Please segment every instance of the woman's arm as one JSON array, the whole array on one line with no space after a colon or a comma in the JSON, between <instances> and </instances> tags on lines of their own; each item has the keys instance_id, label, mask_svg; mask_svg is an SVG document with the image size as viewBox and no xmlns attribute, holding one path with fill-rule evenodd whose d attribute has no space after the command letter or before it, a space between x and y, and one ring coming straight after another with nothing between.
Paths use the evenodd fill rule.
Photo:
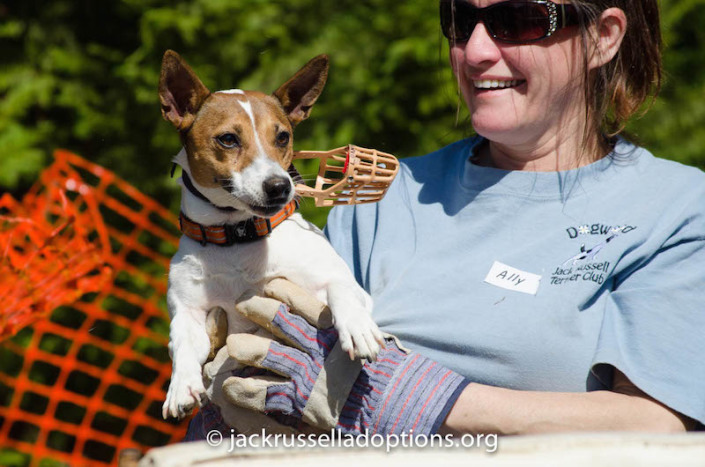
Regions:
<instances>
[{"instance_id":1,"label":"woman's arm","mask_svg":"<svg viewBox=\"0 0 705 467\"><path fill-rule=\"evenodd\" d=\"M441 433L493 433L509 435L577 431L632 431L681 432L695 428L695 422L658 402L634 386L624 374L615 369L613 389L609 391L598 391L583 393L560 393L512 390L479 384L470 384L462 393L441 427Z\"/></svg>"}]
</instances>

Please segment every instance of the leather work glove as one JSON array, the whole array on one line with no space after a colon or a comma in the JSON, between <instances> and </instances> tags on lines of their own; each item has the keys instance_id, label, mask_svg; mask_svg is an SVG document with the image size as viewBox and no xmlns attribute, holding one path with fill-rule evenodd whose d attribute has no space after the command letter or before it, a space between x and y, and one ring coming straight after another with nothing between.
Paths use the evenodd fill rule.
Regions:
<instances>
[{"instance_id":1,"label":"leather work glove","mask_svg":"<svg viewBox=\"0 0 705 467\"><path fill-rule=\"evenodd\" d=\"M345 435L366 433L431 435L437 431L468 381L458 374L420 355L403 348L393 336L386 335L384 347L374 362L352 361L340 346L337 333L333 327L328 308L299 287L283 279L278 279L267 284L264 294L275 298L253 297L236 305L238 311L273 334L284 343L251 334L234 334L227 337L227 350L230 356L244 365L270 370L269 375L231 376L225 380L222 387L225 398L237 406L269 414L281 414L325 430L336 429Z\"/></svg>"},{"instance_id":2,"label":"leather work glove","mask_svg":"<svg viewBox=\"0 0 705 467\"><path fill-rule=\"evenodd\" d=\"M270 434L280 434L291 435L297 432L286 419L278 421L260 412L250 410L231 404L223 393L223 381L234 374L243 376L254 373L263 373L263 369L245 368L237 361L229 357L227 348L225 344L228 330L228 320L226 312L221 308L217 307L209 310L206 319L206 331L209 337L211 347L209 356L203 368L203 376L209 400L192 419L184 441L192 441L206 439L210 431L218 431L225 437L230 436L232 428L236 434L259 434L264 430ZM253 323L253 329L258 329L260 333L270 335Z\"/></svg>"}]
</instances>

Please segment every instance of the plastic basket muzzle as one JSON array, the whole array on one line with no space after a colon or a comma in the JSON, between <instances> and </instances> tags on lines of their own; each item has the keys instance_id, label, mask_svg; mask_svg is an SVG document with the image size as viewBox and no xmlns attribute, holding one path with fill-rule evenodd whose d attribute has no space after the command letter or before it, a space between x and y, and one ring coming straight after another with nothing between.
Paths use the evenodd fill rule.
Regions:
<instances>
[{"instance_id":1,"label":"plastic basket muzzle","mask_svg":"<svg viewBox=\"0 0 705 467\"><path fill-rule=\"evenodd\" d=\"M299 151L294 153L294 160L313 159L319 159L319 167L317 176L313 187L303 184L296 184L296 193L301 196L314 198L317 207L351 204L373 203L382 199L397 173L399 168L399 163L395 156L372 149L368 149L353 145L349 145L328 151Z\"/></svg>"}]
</instances>

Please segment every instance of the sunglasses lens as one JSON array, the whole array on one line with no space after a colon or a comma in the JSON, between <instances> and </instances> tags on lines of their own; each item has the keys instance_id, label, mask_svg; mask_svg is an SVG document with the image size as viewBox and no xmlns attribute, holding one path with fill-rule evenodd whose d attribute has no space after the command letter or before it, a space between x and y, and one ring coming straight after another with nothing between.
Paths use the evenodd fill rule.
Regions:
<instances>
[{"instance_id":1,"label":"sunglasses lens","mask_svg":"<svg viewBox=\"0 0 705 467\"><path fill-rule=\"evenodd\" d=\"M445 37L451 40L459 42L468 40L472 33L477 23L477 9L462 1L452 0L441 0L440 5L441 30Z\"/></svg>"},{"instance_id":2,"label":"sunglasses lens","mask_svg":"<svg viewBox=\"0 0 705 467\"><path fill-rule=\"evenodd\" d=\"M501 41L519 43L535 41L547 36L550 29L550 12L545 3L539 3L530 1L514 0L498 3L486 8L478 9L463 0L440 0L440 12L442 32L446 38L459 42L465 41L469 39L479 19L479 16L492 36Z\"/></svg>"},{"instance_id":3,"label":"sunglasses lens","mask_svg":"<svg viewBox=\"0 0 705 467\"><path fill-rule=\"evenodd\" d=\"M484 22L490 33L499 40L521 43L534 41L545 37L550 29L550 13L545 4L528 2L504 2L487 9L484 16Z\"/></svg>"}]
</instances>

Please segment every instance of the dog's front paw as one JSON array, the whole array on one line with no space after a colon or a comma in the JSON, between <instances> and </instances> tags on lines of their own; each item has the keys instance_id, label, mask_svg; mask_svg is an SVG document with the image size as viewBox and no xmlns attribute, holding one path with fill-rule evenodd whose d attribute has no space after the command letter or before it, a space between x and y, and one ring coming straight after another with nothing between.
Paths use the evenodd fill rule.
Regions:
<instances>
[{"instance_id":1,"label":"dog's front paw","mask_svg":"<svg viewBox=\"0 0 705 467\"><path fill-rule=\"evenodd\" d=\"M190 414L197 405L200 407L206 398L206 392L200 372L195 373L174 373L172 377L165 401L162 408L162 413L164 420L169 416L180 419Z\"/></svg>"},{"instance_id":2,"label":"dog's front paw","mask_svg":"<svg viewBox=\"0 0 705 467\"><path fill-rule=\"evenodd\" d=\"M336 319L335 327L338 332L342 350L348 353L351 359L356 357L362 359L375 360L384 341L383 335L368 313L360 313L346 319Z\"/></svg>"}]
</instances>

